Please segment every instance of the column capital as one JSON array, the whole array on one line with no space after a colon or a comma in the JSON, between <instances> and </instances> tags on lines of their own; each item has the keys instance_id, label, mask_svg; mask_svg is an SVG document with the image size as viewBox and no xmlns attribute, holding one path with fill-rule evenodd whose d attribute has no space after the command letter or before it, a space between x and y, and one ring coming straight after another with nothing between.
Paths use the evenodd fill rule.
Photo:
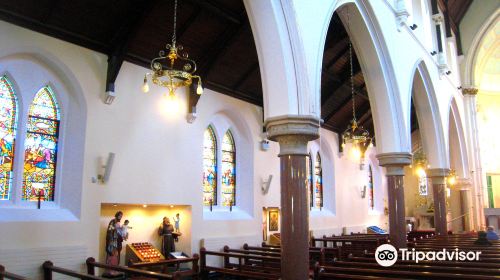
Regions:
<instances>
[{"instance_id":1,"label":"column capital","mask_svg":"<svg viewBox=\"0 0 500 280\"><path fill-rule=\"evenodd\" d=\"M391 175L395 175L404 176L404 166L410 165L412 161L412 154L405 152L393 152L391 153L387 153L377 154L376 156L379 162L380 166L386 167L386 175L390 176Z\"/></svg>"},{"instance_id":2,"label":"column capital","mask_svg":"<svg viewBox=\"0 0 500 280\"><path fill-rule=\"evenodd\" d=\"M440 177L447 177L450 171L450 169L446 168L431 168L426 170L427 177L433 178Z\"/></svg>"},{"instance_id":3,"label":"column capital","mask_svg":"<svg viewBox=\"0 0 500 280\"><path fill-rule=\"evenodd\" d=\"M474 96L477 95L478 91L478 88L472 87L464 87L466 88L462 88L462 94L465 95L470 95Z\"/></svg>"},{"instance_id":4,"label":"column capital","mask_svg":"<svg viewBox=\"0 0 500 280\"><path fill-rule=\"evenodd\" d=\"M307 148L307 144L309 141L317 139L319 136L320 120L314 116L308 115L304 116L296 115L285 115L283 116L273 117L266 120L264 124L268 134L269 139L280 143L280 156L285 155L308 155Z\"/></svg>"}]
</instances>

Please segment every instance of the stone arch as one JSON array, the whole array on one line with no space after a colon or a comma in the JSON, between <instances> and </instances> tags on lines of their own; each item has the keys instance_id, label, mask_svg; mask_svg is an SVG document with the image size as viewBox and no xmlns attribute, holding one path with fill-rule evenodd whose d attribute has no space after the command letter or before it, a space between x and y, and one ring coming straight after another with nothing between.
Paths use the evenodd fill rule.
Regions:
<instances>
[{"instance_id":1,"label":"stone arch","mask_svg":"<svg viewBox=\"0 0 500 280\"><path fill-rule=\"evenodd\" d=\"M464 86L477 86L476 82L477 83L475 75L475 70L477 62L477 57L484 38L500 19L500 9L497 9L485 22L480 28L474 37L472 41L466 58L464 74Z\"/></svg>"},{"instance_id":2,"label":"stone arch","mask_svg":"<svg viewBox=\"0 0 500 280\"><path fill-rule=\"evenodd\" d=\"M406 131L400 97L397 88L393 67L382 31L377 21L370 3L366 0L355 0L353 1L340 1L332 3L329 8L329 16L322 27L322 33L319 45L319 52L315 75L315 92L320 93L322 58L326 39L326 35L333 13L337 10L343 23L347 25L345 9L350 8L350 37L359 60L367 87L373 119L378 153L403 152L410 152L409 138Z\"/></svg>"},{"instance_id":3,"label":"stone arch","mask_svg":"<svg viewBox=\"0 0 500 280\"><path fill-rule=\"evenodd\" d=\"M450 167L455 168L459 178L470 178L469 170L469 166L467 152L467 144L465 138L465 133L462 120L455 96L451 98L450 104L450 108L448 116L449 137L448 144L449 153L450 161Z\"/></svg>"},{"instance_id":4,"label":"stone arch","mask_svg":"<svg viewBox=\"0 0 500 280\"><path fill-rule=\"evenodd\" d=\"M433 85L426 65L422 60L418 60L415 65L412 75L412 84L409 85L411 97L408 101L407 107L409 113L412 99L414 103L422 141L422 146L426 154L429 164L431 168L445 168L449 167L449 159L446 148L445 136L435 90ZM410 127L409 122L407 127Z\"/></svg>"}]
</instances>

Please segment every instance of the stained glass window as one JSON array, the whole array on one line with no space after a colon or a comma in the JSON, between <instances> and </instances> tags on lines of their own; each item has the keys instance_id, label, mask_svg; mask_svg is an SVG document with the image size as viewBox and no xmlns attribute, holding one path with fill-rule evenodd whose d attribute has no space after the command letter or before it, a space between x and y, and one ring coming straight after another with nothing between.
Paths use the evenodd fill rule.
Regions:
<instances>
[{"instance_id":1,"label":"stained glass window","mask_svg":"<svg viewBox=\"0 0 500 280\"><path fill-rule=\"evenodd\" d=\"M14 151L14 146L17 127L17 99L11 84L6 76L2 76L0 79L0 155L0 200L9 200L12 186Z\"/></svg>"},{"instance_id":2,"label":"stained glass window","mask_svg":"<svg viewBox=\"0 0 500 280\"><path fill-rule=\"evenodd\" d=\"M236 184L235 171L236 167L235 154L235 148L234 139L229 129L225 134L223 138L222 147L222 206L228 206L236 204L235 197L235 188Z\"/></svg>"},{"instance_id":3,"label":"stained glass window","mask_svg":"<svg viewBox=\"0 0 500 280\"><path fill-rule=\"evenodd\" d=\"M315 207L319 208L323 207L323 192L322 177L322 173L321 158L319 152L318 152L316 156L315 165L315 169L314 167L315 173L315 180L316 178L314 191L315 201Z\"/></svg>"},{"instance_id":4,"label":"stained glass window","mask_svg":"<svg viewBox=\"0 0 500 280\"><path fill-rule=\"evenodd\" d=\"M210 204L215 205L217 204L217 158L216 154L217 146L217 142L214 130L212 126L210 126L204 131L203 154L203 205L209 206Z\"/></svg>"},{"instance_id":5,"label":"stained glass window","mask_svg":"<svg viewBox=\"0 0 500 280\"><path fill-rule=\"evenodd\" d=\"M312 184L313 180L313 173L312 157L310 153L309 152L308 158L308 162L306 166L306 173L308 177L307 182L307 187L309 191L310 197L310 201L309 201L311 209L313 207L314 203L314 192Z\"/></svg>"},{"instance_id":6,"label":"stained glass window","mask_svg":"<svg viewBox=\"0 0 500 280\"><path fill-rule=\"evenodd\" d=\"M370 164L369 166L368 183L369 201L370 208L373 210L374 208L374 192L373 177L372 168Z\"/></svg>"},{"instance_id":7,"label":"stained glass window","mask_svg":"<svg viewBox=\"0 0 500 280\"><path fill-rule=\"evenodd\" d=\"M24 171L22 193L22 200L35 201L40 194L42 200L47 201L54 201L55 184L56 160L58 144L58 139L60 115L58 104L54 94L48 85L38 91L29 109L27 128L27 133L25 141L25 154Z\"/></svg>"}]
</instances>

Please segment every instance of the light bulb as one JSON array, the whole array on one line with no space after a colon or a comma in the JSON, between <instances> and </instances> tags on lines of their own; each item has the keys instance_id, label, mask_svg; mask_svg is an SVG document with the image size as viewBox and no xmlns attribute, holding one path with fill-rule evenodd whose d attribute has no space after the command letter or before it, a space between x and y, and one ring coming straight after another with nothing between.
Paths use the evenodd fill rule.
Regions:
<instances>
[{"instance_id":1,"label":"light bulb","mask_svg":"<svg viewBox=\"0 0 500 280\"><path fill-rule=\"evenodd\" d=\"M149 91L149 86L147 82L145 82L142 86L141 88L143 93L148 93Z\"/></svg>"},{"instance_id":2,"label":"light bulb","mask_svg":"<svg viewBox=\"0 0 500 280\"><path fill-rule=\"evenodd\" d=\"M144 77L144 82L141 88L144 93L148 93L149 91L149 86L148 84L146 74Z\"/></svg>"},{"instance_id":3,"label":"light bulb","mask_svg":"<svg viewBox=\"0 0 500 280\"><path fill-rule=\"evenodd\" d=\"M201 83L199 80L197 87L196 93L199 95L201 95L203 93L203 89L201 85Z\"/></svg>"},{"instance_id":4,"label":"light bulb","mask_svg":"<svg viewBox=\"0 0 500 280\"><path fill-rule=\"evenodd\" d=\"M353 160L359 160L361 157L361 152L358 146L357 145L353 145L350 150L350 153Z\"/></svg>"}]
</instances>

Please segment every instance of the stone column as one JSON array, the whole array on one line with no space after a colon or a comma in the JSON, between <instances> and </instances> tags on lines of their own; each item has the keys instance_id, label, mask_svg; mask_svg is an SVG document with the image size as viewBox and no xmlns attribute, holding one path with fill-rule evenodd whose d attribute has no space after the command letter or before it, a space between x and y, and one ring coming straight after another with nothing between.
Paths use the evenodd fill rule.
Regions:
<instances>
[{"instance_id":1,"label":"stone column","mask_svg":"<svg viewBox=\"0 0 500 280\"><path fill-rule=\"evenodd\" d=\"M469 167L471 172L471 176L473 183L471 190L472 201L471 210L472 208L471 216L474 229L483 231L485 222L483 194L484 190L483 186L485 186L481 164L480 155L477 121L476 102L476 96L478 92L478 89L473 87L465 87L461 90L464 97L464 112L465 118L464 118L467 140L470 144L468 148Z\"/></svg>"},{"instance_id":2,"label":"stone column","mask_svg":"<svg viewBox=\"0 0 500 280\"><path fill-rule=\"evenodd\" d=\"M446 197L446 182L449 171L449 169L441 168L435 168L433 169L428 169L426 173L429 178L431 178L433 190L434 210L434 221L436 234L446 236L447 234L447 220Z\"/></svg>"},{"instance_id":3,"label":"stone column","mask_svg":"<svg viewBox=\"0 0 500 280\"><path fill-rule=\"evenodd\" d=\"M267 130L269 139L280 143L280 154L281 204L281 279L286 280L300 280L309 279L309 211L307 187L307 176L306 172L307 160L307 143L319 137L319 120L311 116L285 116L266 119L265 124Z\"/></svg>"},{"instance_id":4,"label":"stone column","mask_svg":"<svg viewBox=\"0 0 500 280\"><path fill-rule=\"evenodd\" d=\"M411 164L412 155L410 153L398 152L393 153L388 153L378 154L377 157L380 165L386 168L386 173L388 188L389 227L389 232L391 244L398 248L405 248L407 245L405 217L404 185L404 167Z\"/></svg>"},{"instance_id":5,"label":"stone column","mask_svg":"<svg viewBox=\"0 0 500 280\"><path fill-rule=\"evenodd\" d=\"M454 187L458 188L460 193L460 203L461 215L463 215L462 219L463 229L465 231L470 231L473 229L472 222L472 218L473 214L471 210L471 197L470 193L472 182L472 180L467 178L461 178L456 180L457 181Z\"/></svg>"}]
</instances>

